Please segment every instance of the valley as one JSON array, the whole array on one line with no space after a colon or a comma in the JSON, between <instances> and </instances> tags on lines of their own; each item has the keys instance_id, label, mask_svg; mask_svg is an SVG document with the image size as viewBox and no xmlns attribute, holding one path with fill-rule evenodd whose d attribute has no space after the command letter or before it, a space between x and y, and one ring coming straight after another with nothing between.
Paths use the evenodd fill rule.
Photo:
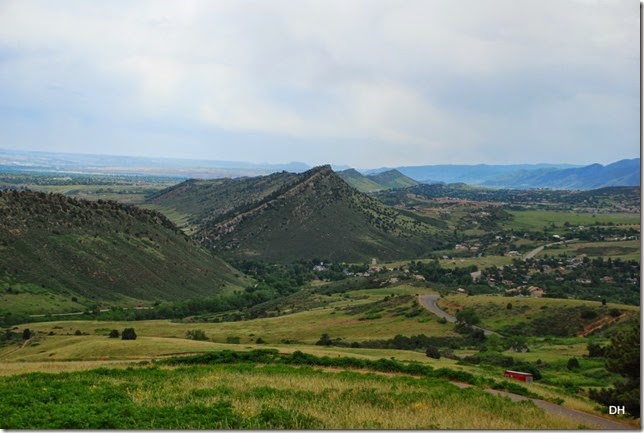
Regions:
<instances>
[{"instance_id":1,"label":"valley","mask_svg":"<svg viewBox=\"0 0 644 433\"><path fill-rule=\"evenodd\" d=\"M496 428L500 429L637 428L640 417L610 416L603 390L629 376L610 364L613 353L608 349L640 328L640 244L639 187L616 187L591 191L495 190L459 185L423 185L392 172L360 177L323 166L299 173L279 172L263 176L228 179L133 178L86 175L64 179L49 175L7 174L0 196L0 324L0 388L13 396L0 410L16 427L73 426L80 428L165 428L175 426L238 428ZM530 372L536 378L530 385L503 377L507 369ZM18 387L31 396L24 412L15 409ZM331 416L314 403L331 397L338 402ZM90 393L115 395L118 406L105 406ZM486 420L475 424L453 415L461 411ZM60 406L42 405L55 387ZM91 387L83 405L71 398L87 386ZM137 332L133 342L119 338L128 327ZM112 415L118 410L131 414L122 422ZM38 413L43 424L33 423L26 413ZM427 296L435 300L435 310L424 307ZM206 416L215 406L222 416ZM556 416L548 404L563 409Z\"/></svg>"}]
</instances>

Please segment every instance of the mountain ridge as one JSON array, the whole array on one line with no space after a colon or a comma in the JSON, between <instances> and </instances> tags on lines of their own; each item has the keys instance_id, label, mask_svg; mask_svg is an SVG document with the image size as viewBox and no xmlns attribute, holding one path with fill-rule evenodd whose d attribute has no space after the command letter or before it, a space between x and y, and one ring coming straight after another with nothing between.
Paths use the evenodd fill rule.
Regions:
<instances>
[{"instance_id":1,"label":"mountain ridge","mask_svg":"<svg viewBox=\"0 0 644 433\"><path fill-rule=\"evenodd\" d=\"M445 222L429 218L421 219L385 205L373 198L354 189L332 170L330 166L324 165L300 174L289 175L289 182L282 182L279 188L269 183L266 176L251 179L231 181L259 185L262 191L271 190L270 194L258 191L253 198L226 212L212 210L216 217L209 216L200 211L202 218L193 236L225 258L257 258L270 261L283 262L304 259L324 258L336 261L367 261L374 257L380 259L408 258L428 253L444 240ZM180 200L164 204L162 199L157 199L155 205L161 211L169 209L166 205L179 212L184 210L175 206ZM213 199L220 194L214 185ZM208 185L202 181L203 189Z\"/></svg>"}]
</instances>

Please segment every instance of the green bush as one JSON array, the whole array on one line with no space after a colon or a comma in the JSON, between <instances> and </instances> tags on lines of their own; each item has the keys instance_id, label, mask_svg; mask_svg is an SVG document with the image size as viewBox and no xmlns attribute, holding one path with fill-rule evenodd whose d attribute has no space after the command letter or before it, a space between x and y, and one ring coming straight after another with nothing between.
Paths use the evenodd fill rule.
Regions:
<instances>
[{"instance_id":1,"label":"green bush","mask_svg":"<svg viewBox=\"0 0 644 433\"><path fill-rule=\"evenodd\" d=\"M190 330L186 332L186 338L199 341L206 341L209 339L208 338L203 330L197 329L199 330Z\"/></svg>"},{"instance_id":2,"label":"green bush","mask_svg":"<svg viewBox=\"0 0 644 433\"><path fill-rule=\"evenodd\" d=\"M575 370L580 368L580 365L578 360L577 359L573 357L574 358L570 358L567 363L567 369L570 370Z\"/></svg>"},{"instance_id":3,"label":"green bush","mask_svg":"<svg viewBox=\"0 0 644 433\"><path fill-rule=\"evenodd\" d=\"M134 328L126 328L122 331L121 335L121 339L124 340L136 340L137 336L136 332L135 332Z\"/></svg>"},{"instance_id":4,"label":"green bush","mask_svg":"<svg viewBox=\"0 0 644 433\"><path fill-rule=\"evenodd\" d=\"M426 350L426 356L427 356L434 359L440 359L441 355L439 351L436 347L432 346L428 346Z\"/></svg>"},{"instance_id":5,"label":"green bush","mask_svg":"<svg viewBox=\"0 0 644 433\"><path fill-rule=\"evenodd\" d=\"M119 338L120 336L119 331L115 329L112 329L109 334L109 338Z\"/></svg>"}]
</instances>

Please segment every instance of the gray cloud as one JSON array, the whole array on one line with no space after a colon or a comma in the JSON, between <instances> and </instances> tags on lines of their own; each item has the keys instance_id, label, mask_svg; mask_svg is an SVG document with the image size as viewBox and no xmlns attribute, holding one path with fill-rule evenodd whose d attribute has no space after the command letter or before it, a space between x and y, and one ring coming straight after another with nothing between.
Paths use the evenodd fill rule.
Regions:
<instances>
[{"instance_id":1,"label":"gray cloud","mask_svg":"<svg viewBox=\"0 0 644 433\"><path fill-rule=\"evenodd\" d=\"M516 162L609 162L639 154L639 4L628 1L391 1L255 1L228 1L144 2L3 2L0 10L0 147L13 148L195 157L270 162L301 160L312 164L329 162L368 166L433 163Z\"/></svg>"}]
</instances>

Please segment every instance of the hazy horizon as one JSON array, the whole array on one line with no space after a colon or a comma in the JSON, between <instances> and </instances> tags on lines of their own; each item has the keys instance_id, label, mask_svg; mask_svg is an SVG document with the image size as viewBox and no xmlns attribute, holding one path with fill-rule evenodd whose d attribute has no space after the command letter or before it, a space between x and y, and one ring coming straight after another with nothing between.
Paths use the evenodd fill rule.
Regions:
<instances>
[{"instance_id":1,"label":"hazy horizon","mask_svg":"<svg viewBox=\"0 0 644 433\"><path fill-rule=\"evenodd\" d=\"M16 150L275 164L302 162L311 166L327 164L366 168L453 164L604 164L640 157L640 100L639 3L623 1L556 0L526 4L497 0L475 1L339 1L249 0L209 2L196 0L184 2L126 2L106 3L21 1L0 3L0 148Z\"/></svg>"}]
</instances>

